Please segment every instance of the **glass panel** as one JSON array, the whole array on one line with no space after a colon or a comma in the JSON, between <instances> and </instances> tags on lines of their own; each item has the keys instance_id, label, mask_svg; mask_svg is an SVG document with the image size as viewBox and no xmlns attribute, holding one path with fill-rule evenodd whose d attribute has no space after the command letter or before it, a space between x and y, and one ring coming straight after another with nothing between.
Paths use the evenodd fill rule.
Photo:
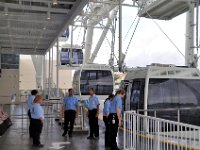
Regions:
<instances>
[{"instance_id":1,"label":"glass panel","mask_svg":"<svg viewBox=\"0 0 200 150\"><path fill-rule=\"evenodd\" d=\"M151 79L149 85L148 107L149 106L148 108L160 108L162 106L169 108L174 107L178 107L179 103L178 105L179 102L177 82L173 80L163 79Z\"/></svg>"},{"instance_id":2,"label":"glass panel","mask_svg":"<svg viewBox=\"0 0 200 150\"><path fill-rule=\"evenodd\" d=\"M69 56L70 54L69 53L70 49L66 48L62 48L61 51L60 57L61 65L65 65L70 63L70 59Z\"/></svg>"},{"instance_id":3,"label":"glass panel","mask_svg":"<svg viewBox=\"0 0 200 150\"><path fill-rule=\"evenodd\" d=\"M72 57L73 55L72 60L72 64L83 64L83 54L82 49L72 49ZM64 65L69 64L70 62L70 48L63 48L62 47L60 56L61 64Z\"/></svg>"},{"instance_id":4,"label":"glass panel","mask_svg":"<svg viewBox=\"0 0 200 150\"><path fill-rule=\"evenodd\" d=\"M95 89L95 93L98 95L108 95L112 93L113 91L113 86L111 85L105 85L101 86L97 85L93 85L81 84L80 88L81 86L81 91L82 95L88 95L89 88L94 88Z\"/></svg>"},{"instance_id":5,"label":"glass panel","mask_svg":"<svg viewBox=\"0 0 200 150\"><path fill-rule=\"evenodd\" d=\"M113 80L111 71L105 71L99 70L98 73L98 82L114 82L111 80Z\"/></svg>"},{"instance_id":6,"label":"glass panel","mask_svg":"<svg viewBox=\"0 0 200 150\"><path fill-rule=\"evenodd\" d=\"M89 75L89 79L92 80L96 80L97 78L97 72L95 71L90 71Z\"/></svg>"},{"instance_id":7,"label":"glass panel","mask_svg":"<svg viewBox=\"0 0 200 150\"><path fill-rule=\"evenodd\" d=\"M111 71L105 71L89 70L83 70L81 74L81 91L82 95L88 95L88 91L91 87L95 88L95 91L97 95L107 95L112 93L113 91L113 79L112 77ZM106 76L106 79L105 76L104 77L103 72L111 72L106 75L111 75L111 76Z\"/></svg>"},{"instance_id":8,"label":"glass panel","mask_svg":"<svg viewBox=\"0 0 200 150\"><path fill-rule=\"evenodd\" d=\"M89 77L88 72L88 71L83 70L81 73L81 80L88 80L88 75Z\"/></svg>"},{"instance_id":9,"label":"glass panel","mask_svg":"<svg viewBox=\"0 0 200 150\"><path fill-rule=\"evenodd\" d=\"M72 53L73 57L73 62L71 63L76 64L83 64L83 54L82 49L73 49L73 55Z\"/></svg>"},{"instance_id":10,"label":"glass panel","mask_svg":"<svg viewBox=\"0 0 200 150\"><path fill-rule=\"evenodd\" d=\"M1 68L4 69L19 69L19 55L13 54L1 54Z\"/></svg>"},{"instance_id":11,"label":"glass panel","mask_svg":"<svg viewBox=\"0 0 200 150\"><path fill-rule=\"evenodd\" d=\"M181 116L180 118L182 122L190 123L193 124L200 125L200 110L198 109L193 109L195 107L200 106L200 80L182 79L150 79L149 85L148 102L148 109L152 109L173 108L180 108L189 107L193 108L191 110L187 111L185 110L181 111ZM177 121L177 110L174 111L162 112L157 113L157 116L163 118Z\"/></svg>"},{"instance_id":12,"label":"glass panel","mask_svg":"<svg viewBox=\"0 0 200 150\"><path fill-rule=\"evenodd\" d=\"M130 108L131 110L144 109L144 80L135 80L137 81L133 81L131 92L130 101Z\"/></svg>"}]
</instances>

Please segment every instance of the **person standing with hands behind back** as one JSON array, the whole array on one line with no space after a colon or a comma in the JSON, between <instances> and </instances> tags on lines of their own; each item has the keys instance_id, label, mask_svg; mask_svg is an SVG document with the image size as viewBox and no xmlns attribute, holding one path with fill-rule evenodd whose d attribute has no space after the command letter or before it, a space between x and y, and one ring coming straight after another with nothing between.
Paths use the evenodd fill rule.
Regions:
<instances>
[{"instance_id":1,"label":"person standing with hands behind back","mask_svg":"<svg viewBox=\"0 0 200 150\"><path fill-rule=\"evenodd\" d=\"M29 128L29 137L32 138L32 132L30 131L32 131L31 116L31 112L33 104L33 102L35 98L38 93L38 91L36 90L32 90L31 92L31 96L30 94L27 100L28 108L28 116L30 121Z\"/></svg>"},{"instance_id":2,"label":"person standing with hands behind back","mask_svg":"<svg viewBox=\"0 0 200 150\"><path fill-rule=\"evenodd\" d=\"M118 132L118 127L122 126L121 125L121 120L120 116L121 118L122 106L122 100L125 96L125 90L123 89L121 89L117 91L115 96L111 103L110 108L109 120L110 124L110 135L109 137L111 150L119 150L118 146L117 145L116 139Z\"/></svg>"},{"instance_id":3,"label":"person standing with hands behind back","mask_svg":"<svg viewBox=\"0 0 200 150\"><path fill-rule=\"evenodd\" d=\"M41 106L42 102L43 104L43 97L39 95L37 95L34 100L33 103L32 112L31 110L31 114L32 120L31 118L32 124L33 142L33 146L38 147L43 147L43 143L42 145L40 141L40 136L42 131L44 119L44 112L42 107Z\"/></svg>"},{"instance_id":4,"label":"person standing with hands behind back","mask_svg":"<svg viewBox=\"0 0 200 150\"><path fill-rule=\"evenodd\" d=\"M95 93L94 88L90 88L89 90L89 94L90 94L88 107L89 111L88 118L89 116L89 118L90 134L88 138L86 139L95 139L94 136L97 138L99 137L99 127L98 122L99 108L99 104L100 106L99 100Z\"/></svg>"},{"instance_id":5,"label":"person standing with hands behind back","mask_svg":"<svg viewBox=\"0 0 200 150\"><path fill-rule=\"evenodd\" d=\"M68 97L64 98L64 111L65 109L64 116L64 133L61 135L64 136L66 135L68 133L69 136L70 137L72 137L73 127L74 129L74 123L76 115L78 115L78 101L76 97L75 98L73 89L69 89L68 91L69 95ZM69 122L70 123L70 127L69 134L68 131Z\"/></svg>"}]
</instances>

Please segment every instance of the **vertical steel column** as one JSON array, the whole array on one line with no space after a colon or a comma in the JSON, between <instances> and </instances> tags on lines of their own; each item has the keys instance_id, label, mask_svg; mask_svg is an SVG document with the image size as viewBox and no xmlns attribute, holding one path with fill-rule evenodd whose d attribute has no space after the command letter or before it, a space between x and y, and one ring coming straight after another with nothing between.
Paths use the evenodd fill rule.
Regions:
<instances>
[{"instance_id":1,"label":"vertical steel column","mask_svg":"<svg viewBox=\"0 0 200 150\"><path fill-rule=\"evenodd\" d=\"M1 68L1 49L0 51L0 70Z\"/></svg>"},{"instance_id":2,"label":"vertical steel column","mask_svg":"<svg viewBox=\"0 0 200 150\"><path fill-rule=\"evenodd\" d=\"M90 58L91 54L92 45L93 41L94 28L94 24L92 20L88 20L87 27L88 25L87 30L86 36L85 49L84 60L84 64L87 64Z\"/></svg>"},{"instance_id":3,"label":"vertical steel column","mask_svg":"<svg viewBox=\"0 0 200 150\"><path fill-rule=\"evenodd\" d=\"M46 55L44 55L43 58L43 90L46 96Z\"/></svg>"},{"instance_id":4,"label":"vertical steel column","mask_svg":"<svg viewBox=\"0 0 200 150\"><path fill-rule=\"evenodd\" d=\"M59 72L60 62L60 58L59 45L59 39L57 39L57 59L56 63L57 61L56 70L56 90L57 88L56 92L57 90L56 95L58 97L60 97L59 88Z\"/></svg>"},{"instance_id":5,"label":"vertical steel column","mask_svg":"<svg viewBox=\"0 0 200 150\"><path fill-rule=\"evenodd\" d=\"M119 68L120 73L122 70L122 2L123 1L119 0L119 63L118 61Z\"/></svg>"},{"instance_id":6,"label":"vertical steel column","mask_svg":"<svg viewBox=\"0 0 200 150\"><path fill-rule=\"evenodd\" d=\"M73 24L71 27L71 40L70 53L70 65L72 65L72 62L73 58L72 60L73 54L72 55L73 47Z\"/></svg>"},{"instance_id":7,"label":"vertical steel column","mask_svg":"<svg viewBox=\"0 0 200 150\"><path fill-rule=\"evenodd\" d=\"M186 34L185 49L185 65L189 67L192 67L194 64L194 5L195 4L191 3L189 4L190 8L186 15Z\"/></svg>"},{"instance_id":8,"label":"vertical steel column","mask_svg":"<svg viewBox=\"0 0 200 150\"><path fill-rule=\"evenodd\" d=\"M51 66L51 89L55 88L54 87L54 82L53 78L54 68L53 67L54 63L53 60L54 62L53 55L53 46L52 48L52 52L51 55L52 53L51 59L52 57L51 63L52 61ZM52 91L53 91L53 90L52 89Z\"/></svg>"},{"instance_id":9,"label":"vertical steel column","mask_svg":"<svg viewBox=\"0 0 200 150\"><path fill-rule=\"evenodd\" d=\"M50 89L51 91L50 85L51 87L51 78L50 80L51 72L51 56L50 58L51 47L49 50L49 62L48 66L49 64L48 70L49 68L48 73L48 100L49 98L51 93Z\"/></svg>"}]
</instances>

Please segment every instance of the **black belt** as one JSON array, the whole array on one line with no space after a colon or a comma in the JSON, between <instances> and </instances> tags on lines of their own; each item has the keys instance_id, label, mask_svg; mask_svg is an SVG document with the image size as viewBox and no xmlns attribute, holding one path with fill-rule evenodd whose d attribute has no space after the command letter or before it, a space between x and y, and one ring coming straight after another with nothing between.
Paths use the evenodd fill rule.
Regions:
<instances>
[{"instance_id":1,"label":"black belt","mask_svg":"<svg viewBox=\"0 0 200 150\"><path fill-rule=\"evenodd\" d=\"M75 110L71 109L69 110L65 110L68 111L77 111Z\"/></svg>"},{"instance_id":2,"label":"black belt","mask_svg":"<svg viewBox=\"0 0 200 150\"><path fill-rule=\"evenodd\" d=\"M31 119L37 121L41 119L37 119L33 118Z\"/></svg>"},{"instance_id":3,"label":"black belt","mask_svg":"<svg viewBox=\"0 0 200 150\"><path fill-rule=\"evenodd\" d=\"M111 113L108 115L117 115L117 113Z\"/></svg>"}]
</instances>

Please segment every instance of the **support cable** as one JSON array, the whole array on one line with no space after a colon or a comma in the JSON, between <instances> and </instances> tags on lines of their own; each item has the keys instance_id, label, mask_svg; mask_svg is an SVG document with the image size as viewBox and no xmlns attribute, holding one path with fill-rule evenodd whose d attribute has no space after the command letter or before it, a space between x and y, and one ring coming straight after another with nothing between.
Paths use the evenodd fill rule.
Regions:
<instances>
[{"instance_id":1,"label":"support cable","mask_svg":"<svg viewBox=\"0 0 200 150\"><path fill-rule=\"evenodd\" d=\"M154 23L166 37L170 42L182 56L185 58L185 56L178 47L173 41L164 31L158 23L154 20L150 14L146 11L147 14L151 19Z\"/></svg>"},{"instance_id":2,"label":"support cable","mask_svg":"<svg viewBox=\"0 0 200 150\"><path fill-rule=\"evenodd\" d=\"M133 32L130 40L126 49L125 54L124 52L125 55L123 60L123 62L127 54L131 44L133 38L138 27L139 23L141 19L141 17L139 17L137 23Z\"/></svg>"},{"instance_id":3,"label":"support cable","mask_svg":"<svg viewBox=\"0 0 200 150\"><path fill-rule=\"evenodd\" d=\"M123 43L125 41L129 33L132 28L132 27L134 24L138 16L138 13L135 18L131 24L131 25L128 30L123 40Z\"/></svg>"},{"instance_id":4,"label":"support cable","mask_svg":"<svg viewBox=\"0 0 200 150\"><path fill-rule=\"evenodd\" d=\"M146 12L147 14L151 19L154 23L166 37L170 42L177 50L185 59L185 56L178 47L173 41L164 31L161 27L153 18L148 12L147 10ZM146 6L147 0L141 5L140 10L143 9L144 9L145 4ZM139 6L139 3L138 4Z\"/></svg>"}]
</instances>

